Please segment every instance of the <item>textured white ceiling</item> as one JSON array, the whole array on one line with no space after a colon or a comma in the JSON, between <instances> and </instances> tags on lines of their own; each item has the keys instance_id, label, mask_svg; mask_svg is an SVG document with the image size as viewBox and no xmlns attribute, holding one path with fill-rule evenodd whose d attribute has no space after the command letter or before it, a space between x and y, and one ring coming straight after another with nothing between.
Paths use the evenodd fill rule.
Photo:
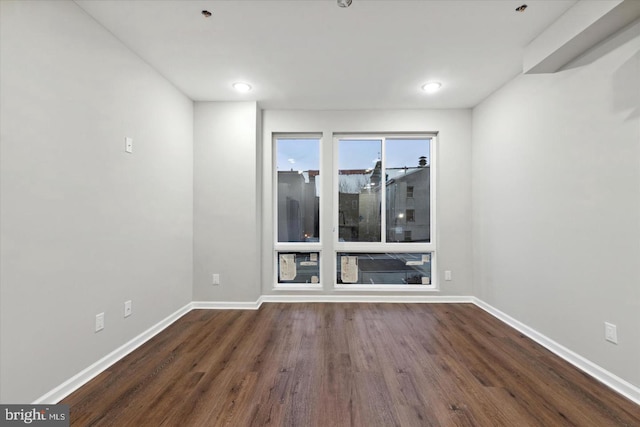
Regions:
<instances>
[{"instance_id":1,"label":"textured white ceiling","mask_svg":"<svg viewBox=\"0 0 640 427\"><path fill-rule=\"evenodd\" d=\"M522 70L523 51L526 45L574 4L577 0L527 0L528 7L524 13L514 12L525 0L447 0L354 0L350 8L339 8L334 0L230 0L226 1L156 0L76 0L81 7L193 100L257 100L264 109L358 109L465 108L474 106ZM429 79L443 82L443 90L429 97L418 89ZM253 84L253 90L246 94L237 94L230 85L239 79ZM205 9L214 14L205 19L200 12Z\"/></svg>"}]
</instances>

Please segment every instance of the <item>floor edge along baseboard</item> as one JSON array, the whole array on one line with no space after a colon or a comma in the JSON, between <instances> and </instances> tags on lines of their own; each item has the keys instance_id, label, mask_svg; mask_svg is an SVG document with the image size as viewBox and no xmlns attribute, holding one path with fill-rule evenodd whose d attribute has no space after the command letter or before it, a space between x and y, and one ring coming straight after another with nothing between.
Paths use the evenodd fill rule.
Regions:
<instances>
[{"instance_id":1,"label":"floor edge along baseboard","mask_svg":"<svg viewBox=\"0 0 640 427\"><path fill-rule=\"evenodd\" d=\"M587 359L551 339L545 335L526 325L478 298L474 298L474 304L488 313L515 329L564 360L586 373L608 387L629 399L640 406L640 388L619 377Z\"/></svg>"},{"instance_id":2,"label":"floor edge along baseboard","mask_svg":"<svg viewBox=\"0 0 640 427\"><path fill-rule=\"evenodd\" d=\"M640 406L640 388L635 386L558 343L478 298L470 296L363 296L353 295L264 295L252 302L224 302L196 301L189 303L85 369L34 401L33 404L54 404L60 401L139 347L193 309L215 309L258 310L263 303L308 303L317 302L340 303L472 303L499 320L512 327L549 350L556 355Z\"/></svg>"},{"instance_id":3,"label":"floor edge along baseboard","mask_svg":"<svg viewBox=\"0 0 640 427\"><path fill-rule=\"evenodd\" d=\"M69 379L34 401L33 404L56 404L104 371L161 332L180 318L192 310L192 303L189 303L184 306L129 341L116 349Z\"/></svg>"}]
</instances>

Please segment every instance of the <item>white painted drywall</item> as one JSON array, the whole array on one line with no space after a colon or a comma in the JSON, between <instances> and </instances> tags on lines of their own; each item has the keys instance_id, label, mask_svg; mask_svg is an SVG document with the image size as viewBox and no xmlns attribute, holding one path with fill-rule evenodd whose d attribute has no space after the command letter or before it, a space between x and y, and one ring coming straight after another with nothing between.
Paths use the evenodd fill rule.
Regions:
<instances>
[{"instance_id":1,"label":"white painted drywall","mask_svg":"<svg viewBox=\"0 0 640 427\"><path fill-rule=\"evenodd\" d=\"M194 137L194 301L231 301L254 302L260 297L259 217L260 213L258 178L259 116L257 104L253 102L195 102ZM220 286L212 286L213 273L220 274Z\"/></svg>"},{"instance_id":2,"label":"white painted drywall","mask_svg":"<svg viewBox=\"0 0 640 427\"><path fill-rule=\"evenodd\" d=\"M262 199L263 207L262 230L262 294L295 294L291 291L274 290L273 251L273 181L272 134L286 132L303 133L314 132L323 134L322 155L327 158L331 157L332 133L360 132L438 132L437 161L437 273L440 280L440 290L436 295L472 295L471 228L471 110L459 110L329 111L301 111L269 110L263 111L262 164ZM332 269L328 268L321 273L330 280L323 279L324 290L311 293L349 295L355 292L333 290ZM453 270L454 281L444 282L444 270ZM325 203L321 215L332 217L329 203ZM365 292L355 291L357 295L380 295L380 292L369 291ZM332 239L331 230L324 230L322 239ZM403 291L402 295L417 294Z\"/></svg>"},{"instance_id":3,"label":"white painted drywall","mask_svg":"<svg viewBox=\"0 0 640 427\"><path fill-rule=\"evenodd\" d=\"M0 297L0 402L30 403L192 300L192 172L193 104L71 1L4 1L0 2L1 240ZM105 330L94 333L95 314L105 311ZM123 301L133 300L133 316L123 318ZM133 154L124 153L124 138L134 138Z\"/></svg>"},{"instance_id":4,"label":"white painted drywall","mask_svg":"<svg viewBox=\"0 0 640 427\"><path fill-rule=\"evenodd\" d=\"M556 74L519 76L473 110L473 173L474 295L636 386L640 385L640 27L638 23L601 47L597 56ZM615 345L604 341L604 321L617 324L619 343Z\"/></svg>"}]
</instances>

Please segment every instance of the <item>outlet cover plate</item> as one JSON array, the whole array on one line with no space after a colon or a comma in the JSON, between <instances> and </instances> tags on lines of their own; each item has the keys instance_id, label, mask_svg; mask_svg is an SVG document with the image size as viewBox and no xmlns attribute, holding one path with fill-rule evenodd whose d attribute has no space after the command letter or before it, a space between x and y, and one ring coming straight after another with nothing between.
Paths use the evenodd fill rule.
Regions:
<instances>
[{"instance_id":1,"label":"outlet cover plate","mask_svg":"<svg viewBox=\"0 0 640 427\"><path fill-rule=\"evenodd\" d=\"M128 153L132 153L133 147L133 139L129 137L125 137L125 152Z\"/></svg>"},{"instance_id":2,"label":"outlet cover plate","mask_svg":"<svg viewBox=\"0 0 640 427\"><path fill-rule=\"evenodd\" d=\"M606 322L605 323L605 339L610 342L616 344L618 343L617 334L617 329L616 325Z\"/></svg>"},{"instance_id":3,"label":"outlet cover plate","mask_svg":"<svg viewBox=\"0 0 640 427\"><path fill-rule=\"evenodd\" d=\"M104 312L96 315L95 322L95 332L98 332L104 329L104 316L105 318Z\"/></svg>"}]
</instances>

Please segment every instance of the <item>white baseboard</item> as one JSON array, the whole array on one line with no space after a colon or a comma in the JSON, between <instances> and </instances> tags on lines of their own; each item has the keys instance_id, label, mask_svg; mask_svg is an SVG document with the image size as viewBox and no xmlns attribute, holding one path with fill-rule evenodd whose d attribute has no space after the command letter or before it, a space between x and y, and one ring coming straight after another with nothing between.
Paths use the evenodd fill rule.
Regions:
<instances>
[{"instance_id":1,"label":"white baseboard","mask_svg":"<svg viewBox=\"0 0 640 427\"><path fill-rule=\"evenodd\" d=\"M223 310L227 309L246 310L256 310L260 308L261 302L261 297L257 301L253 302L225 302L203 301L196 301L192 302L192 309L216 309Z\"/></svg>"},{"instance_id":2,"label":"white baseboard","mask_svg":"<svg viewBox=\"0 0 640 427\"><path fill-rule=\"evenodd\" d=\"M475 298L468 296L447 296L425 295L302 295L275 295L262 295L259 302L268 302L302 303L315 302L348 303L473 303Z\"/></svg>"},{"instance_id":3,"label":"white baseboard","mask_svg":"<svg viewBox=\"0 0 640 427\"><path fill-rule=\"evenodd\" d=\"M629 399L640 405L640 388L635 386L571 350L554 341L543 334L515 319L485 302L475 297L473 299L474 304L481 308L490 314L517 330L563 359Z\"/></svg>"},{"instance_id":4,"label":"white baseboard","mask_svg":"<svg viewBox=\"0 0 640 427\"><path fill-rule=\"evenodd\" d=\"M148 341L173 323L192 309L192 303L189 303L131 340L88 367L44 395L34 401L33 404L56 404L76 390L107 369L112 365Z\"/></svg>"},{"instance_id":5,"label":"white baseboard","mask_svg":"<svg viewBox=\"0 0 640 427\"><path fill-rule=\"evenodd\" d=\"M192 309L215 309L219 310L230 309L243 309L254 310L259 309L263 303L319 303L323 302L338 303L473 303L475 298L468 296L438 296L416 295L412 296L404 295L315 295L304 294L292 295L274 294L272 295L263 295L254 302L226 302L194 301L192 304Z\"/></svg>"}]
</instances>

